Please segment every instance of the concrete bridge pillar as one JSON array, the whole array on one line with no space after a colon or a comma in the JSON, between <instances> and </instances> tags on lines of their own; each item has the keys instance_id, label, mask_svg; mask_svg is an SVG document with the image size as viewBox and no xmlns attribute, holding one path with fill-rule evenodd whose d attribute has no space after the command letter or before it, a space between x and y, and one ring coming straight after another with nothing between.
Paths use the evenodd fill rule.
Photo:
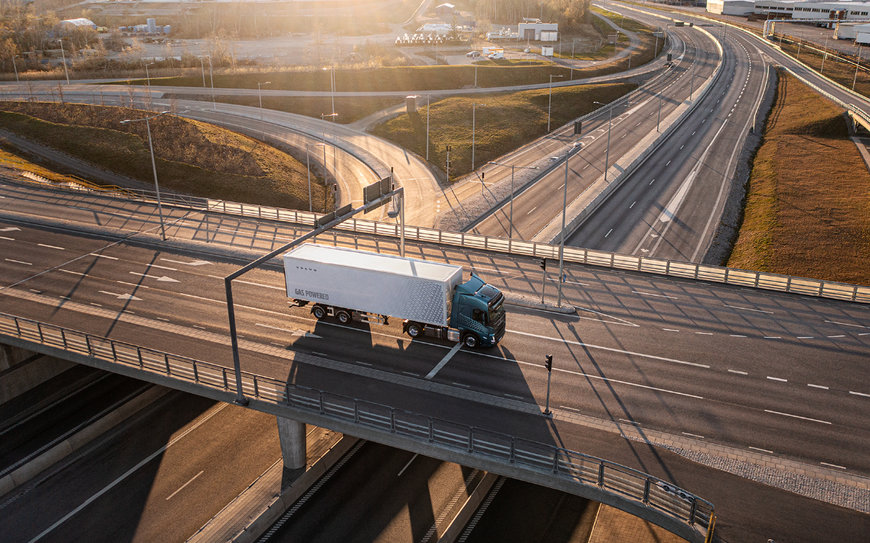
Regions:
<instances>
[{"instance_id":1,"label":"concrete bridge pillar","mask_svg":"<svg viewBox=\"0 0 870 543\"><path fill-rule=\"evenodd\" d=\"M307 456L306 449L306 439L305 424L301 422L283 417L277 416L277 423L282 454L285 469L296 470L305 468Z\"/></svg>"}]
</instances>

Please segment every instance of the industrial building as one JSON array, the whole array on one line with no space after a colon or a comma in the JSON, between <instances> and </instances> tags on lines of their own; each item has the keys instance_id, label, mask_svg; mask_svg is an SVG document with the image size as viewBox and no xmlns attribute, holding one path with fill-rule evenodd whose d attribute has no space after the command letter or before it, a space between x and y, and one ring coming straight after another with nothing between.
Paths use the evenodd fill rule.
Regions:
<instances>
[{"instance_id":1,"label":"industrial building","mask_svg":"<svg viewBox=\"0 0 870 543\"><path fill-rule=\"evenodd\" d=\"M755 1L741 0L707 0L707 11L711 13L730 15L742 15L747 16L752 14L766 18L793 19L797 21L827 19L835 21L857 20L864 21L870 19L870 2L819 2L792 0L759 0Z\"/></svg>"}]
</instances>

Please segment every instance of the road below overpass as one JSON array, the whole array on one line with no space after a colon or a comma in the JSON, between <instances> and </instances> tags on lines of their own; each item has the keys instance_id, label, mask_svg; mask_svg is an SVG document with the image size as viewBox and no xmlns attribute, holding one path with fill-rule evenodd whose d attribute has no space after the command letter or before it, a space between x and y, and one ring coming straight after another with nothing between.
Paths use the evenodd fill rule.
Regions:
<instances>
[{"instance_id":1,"label":"road below overpass","mask_svg":"<svg viewBox=\"0 0 870 543\"><path fill-rule=\"evenodd\" d=\"M684 447L710 452L720 445L746 461L765 457L785 466L798 466L830 483L829 474L856 482L870 473L867 455L869 390L862 389L865 362L870 354L870 313L862 305L589 267L568 266L564 295L579 311L572 316L509 306L507 336L496 350L457 353L432 379L424 379L440 362L451 346L434 340L408 341L398 325L373 328L314 320L303 310L287 310L281 274L267 270L254 271L236 284L236 304L244 370L392 406L548 442L609 458L672 480L725 508L721 515L750 520L728 496L747 482L697 466L690 469L672 454L650 447L648 457L607 429L652 443L661 435ZM154 210L150 205L3 185L0 209L7 218L0 227L5 257L0 265L4 311L226 365L230 364L221 279L237 267L215 253L267 247L305 231L283 224L173 209L172 239L197 239L206 254L161 249L144 235L120 244L97 235L72 235L77 228L125 236L156 228ZM407 254L464 265L513 296L539 297L541 274L534 259L409 243ZM804 519L815 519L816 529L858 514L795 496L783 502L781 491L766 488L762 494L801 510ZM554 354L552 424L540 416L546 388L545 351ZM336 241L374 250L395 251L394 240L337 234ZM38 229L8 218L14 215L45 224ZM832 500L840 491L833 486L819 497ZM852 519L850 530L867 528Z\"/></svg>"}]
</instances>

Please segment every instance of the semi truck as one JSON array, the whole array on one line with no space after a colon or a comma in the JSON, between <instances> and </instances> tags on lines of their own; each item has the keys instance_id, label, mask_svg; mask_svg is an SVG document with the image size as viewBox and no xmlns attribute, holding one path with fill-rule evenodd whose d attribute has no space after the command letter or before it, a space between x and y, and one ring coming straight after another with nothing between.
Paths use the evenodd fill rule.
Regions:
<instances>
[{"instance_id":1,"label":"semi truck","mask_svg":"<svg viewBox=\"0 0 870 543\"><path fill-rule=\"evenodd\" d=\"M331 317L344 325L355 319L365 322L387 324L390 318L403 319L403 332L414 338L428 334L454 341L460 341L468 348L495 346L505 334L504 294L473 273L467 281L462 281L463 267L444 263L310 243L306 243L292 249L283 255L287 295L295 306L304 307L310 303L313 316L319 320Z\"/></svg>"}]
</instances>

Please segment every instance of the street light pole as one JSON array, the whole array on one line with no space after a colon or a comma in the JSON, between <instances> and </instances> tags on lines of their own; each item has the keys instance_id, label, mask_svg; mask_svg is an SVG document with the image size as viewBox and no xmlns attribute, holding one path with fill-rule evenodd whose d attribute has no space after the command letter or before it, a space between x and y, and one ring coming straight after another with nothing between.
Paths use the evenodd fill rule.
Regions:
<instances>
[{"instance_id":1,"label":"street light pole","mask_svg":"<svg viewBox=\"0 0 870 543\"><path fill-rule=\"evenodd\" d=\"M309 146L306 142L306 153L307 173L308 185L309 207L309 212L313 212L312 203L311 178L310 169L310 153Z\"/></svg>"},{"instance_id":2,"label":"street light pole","mask_svg":"<svg viewBox=\"0 0 870 543\"><path fill-rule=\"evenodd\" d=\"M201 64L202 84L203 88L207 87L206 86L205 76L204 71L204 66L203 57L199 55L199 59Z\"/></svg>"},{"instance_id":3,"label":"street light pole","mask_svg":"<svg viewBox=\"0 0 870 543\"><path fill-rule=\"evenodd\" d=\"M426 128L426 161L429 162L429 129L430 107L430 95L427 94L427 105Z\"/></svg>"},{"instance_id":4,"label":"street light pole","mask_svg":"<svg viewBox=\"0 0 870 543\"><path fill-rule=\"evenodd\" d=\"M475 168L475 139L476 117L476 105L485 106L485 104L479 104L473 101L472 105L473 107L472 130L471 169L473 172Z\"/></svg>"},{"instance_id":5,"label":"street light pole","mask_svg":"<svg viewBox=\"0 0 870 543\"><path fill-rule=\"evenodd\" d=\"M59 39L62 53L62 61L63 63L66 80L68 85L70 84L67 67L65 59L65 53L63 45L62 38L60 40Z\"/></svg>"},{"instance_id":6,"label":"street light pole","mask_svg":"<svg viewBox=\"0 0 870 543\"><path fill-rule=\"evenodd\" d=\"M144 118L136 119L126 119L121 121L121 124L127 124L132 122L145 121L152 166L156 194L157 200L161 234L162 240L166 240L165 228L159 187L156 166L155 158L150 128L150 120L154 119L170 112L171 111L163 111L156 115Z\"/></svg>"},{"instance_id":7,"label":"street light pole","mask_svg":"<svg viewBox=\"0 0 870 543\"><path fill-rule=\"evenodd\" d=\"M663 91L659 91L659 104L657 122L657 132L660 132L660 123L662 104L663 99L662 92Z\"/></svg>"},{"instance_id":8,"label":"street light pole","mask_svg":"<svg viewBox=\"0 0 870 543\"><path fill-rule=\"evenodd\" d=\"M257 83L258 87L258 98L260 114L260 119L262 122L263 118L262 98L261 95L261 85L266 85L270 84L270 81L267 81L261 84L262 83L258 81Z\"/></svg>"},{"instance_id":9,"label":"street light pole","mask_svg":"<svg viewBox=\"0 0 870 543\"><path fill-rule=\"evenodd\" d=\"M563 208L561 230L559 254L559 271L558 284L557 307L561 307L563 275L564 271L564 260L563 258L564 252L566 217L567 199L567 190L569 166L569 159L571 155L570 149L566 154L565 165L565 172L563 189Z\"/></svg>"},{"instance_id":10,"label":"street light pole","mask_svg":"<svg viewBox=\"0 0 870 543\"><path fill-rule=\"evenodd\" d=\"M821 64L820 73L823 73L824 65L827 55L827 46L828 38L827 35L824 44L824 52L823 59Z\"/></svg>"},{"instance_id":11,"label":"street light pole","mask_svg":"<svg viewBox=\"0 0 870 543\"><path fill-rule=\"evenodd\" d=\"M553 77L557 77L561 78L564 75L558 75L550 74L549 77L548 115L547 126L547 133L551 132L550 131L551 119L551 113L552 91L552 81Z\"/></svg>"},{"instance_id":12,"label":"street light pole","mask_svg":"<svg viewBox=\"0 0 870 543\"><path fill-rule=\"evenodd\" d=\"M16 83L19 83L19 77L16 64L15 61L15 56L17 56L13 54L12 57L12 61L16 79Z\"/></svg>"},{"instance_id":13,"label":"street light pole","mask_svg":"<svg viewBox=\"0 0 870 543\"><path fill-rule=\"evenodd\" d=\"M861 47L862 47L859 43L858 49L856 65L855 73L853 77L853 81L851 89L854 91L855 86L857 77L858 70L860 65L861 55Z\"/></svg>"},{"instance_id":14,"label":"street light pole","mask_svg":"<svg viewBox=\"0 0 870 543\"><path fill-rule=\"evenodd\" d=\"M609 110L608 133L606 151L604 167L604 181L607 182L607 178L609 159L609 152L611 136L612 122L612 115L613 105L611 102ZM606 104L599 102L595 101L592 103L604 106L608 104Z\"/></svg>"},{"instance_id":15,"label":"street light pole","mask_svg":"<svg viewBox=\"0 0 870 543\"><path fill-rule=\"evenodd\" d=\"M214 88L213 75L213 69L212 60L210 55L208 55L209 64L210 70L210 76L211 92L213 104L213 110L216 110L216 105Z\"/></svg>"},{"instance_id":16,"label":"street light pole","mask_svg":"<svg viewBox=\"0 0 870 543\"><path fill-rule=\"evenodd\" d=\"M510 164L511 170L511 183L509 207L509 241L512 237L514 228L512 217L513 217L514 186L514 175L516 166L514 164ZM494 161L490 161L486 163L499 166L509 166L506 164ZM522 169L531 169L538 170L538 166L518 166Z\"/></svg>"}]
</instances>

